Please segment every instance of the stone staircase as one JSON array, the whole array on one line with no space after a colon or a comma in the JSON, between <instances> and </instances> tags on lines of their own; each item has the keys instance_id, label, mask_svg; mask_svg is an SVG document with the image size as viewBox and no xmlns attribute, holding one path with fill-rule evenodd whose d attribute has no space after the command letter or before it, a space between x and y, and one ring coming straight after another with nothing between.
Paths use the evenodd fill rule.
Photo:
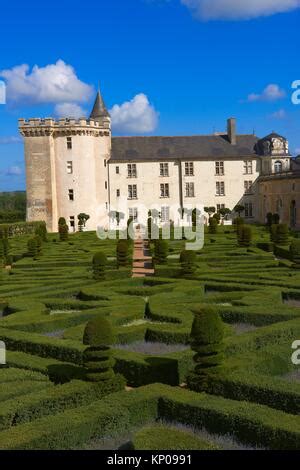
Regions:
<instances>
[{"instance_id":1,"label":"stone staircase","mask_svg":"<svg viewBox=\"0 0 300 470\"><path fill-rule=\"evenodd\" d=\"M137 228L135 236L133 254L132 277L136 278L139 277L153 276L155 271L154 270L149 248L149 241L144 239L142 233Z\"/></svg>"}]
</instances>

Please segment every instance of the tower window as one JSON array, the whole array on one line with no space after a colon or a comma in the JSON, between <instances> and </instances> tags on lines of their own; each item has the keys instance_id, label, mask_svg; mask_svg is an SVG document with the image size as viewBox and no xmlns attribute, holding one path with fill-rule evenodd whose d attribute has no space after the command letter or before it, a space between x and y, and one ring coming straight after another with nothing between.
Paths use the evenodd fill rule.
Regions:
<instances>
[{"instance_id":1,"label":"tower window","mask_svg":"<svg viewBox=\"0 0 300 470\"><path fill-rule=\"evenodd\" d=\"M106 190L108 186L107 185L107 181L105 181L105 188Z\"/></svg>"},{"instance_id":2,"label":"tower window","mask_svg":"<svg viewBox=\"0 0 300 470\"><path fill-rule=\"evenodd\" d=\"M136 208L129 208L129 218L133 218L132 219L135 223L138 219L138 209Z\"/></svg>"},{"instance_id":3,"label":"tower window","mask_svg":"<svg viewBox=\"0 0 300 470\"><path fill-rule=\"evenodd\" d=\"M282 172L282 162L278 160L279 161L276 161L274 165L274 169L275 173L279 173Z\"/></svg>"},{"instance_id":4,"label":"tower window","mask_svg":"<svg viewBox=\"0 0 300 470\"><path fill-rule=\"evenodd\" d=\"M216 182L216 195L219 196L224 196L225 194L225 183L223 182Z\"/></svg>"},{"instance_id":5,"label":"tower window","mask_svg":"<svg viewBox=\"0 0 300 470\"><path fill-rule=\"evenodd\" d=\"M163 198L168 198L169 196L169 184L167 183L162 183L164 184L160 184L160 197Z\"/></svg>"},{"instance_id":6,"label":"tower window","mask_svg":"<svg viewBox=\"0 0 300 470\"><path fill-rule=\"evenodd\" d=\"M73 172L73 162L71 161L67 161L67 172L68 174L72 174Z\"/></svg>"},{"instance_id":7,"label":"tower window","mask_svg":"<svg viewBox=\"0 0 300 470\"><path fill-rule=\"evenodd\" d=\"M119 168L119 166L117 166L115 167L116 173L117 174L119 174L120 173Z\"/></svg>"},{"instance_id":8,"label":"tower window","mask_svg":"<svg viewBox=\"0 0 300 470\"><path fill-rule=\"evenodd\" d=\"M133 184L135 185L128 185L128 199L137 199L137 185Z\"/></svg>"},{"instance_id":9,"label":"tower window","mask_svg":"<svg viewBox=\"0 0 300 470\"><path fill-rule=\"evenodd\" d=\"M120 197L120 189L117 189L116 192L116 197Z\"/></svg>"},{"instance_id":10,"label":"tower window","mask_svg":"<svg viewBox=\"0 0 300 470\"><path fill-rule=\"evenodd\" d=\"M224 175L224 162L220 161L216 162L215 163L215 174L219 176L220 175Z\"/></svg>"},{"instance_id":11,"label":"tower window","mask_svg":"<svg viewBox=\"0 0 300 470\"><path fill-rule=\"evenodd\" d=\"M252 192L252 181L244 181L244 190L245 194L251 194Z\"/></svg>"},{"instance_id":12,"label":"tower window","mask_svg":"<svg viewBox=\"0 0 300 470\"><path fill-rule=\"evenodd\" d=\"M251 160L245 160L244 163L244 174L252 174L253 172L253 165Z\"/></svg>"},{"instance_id":13,"label":"tower window","mask_svg":"<svg viewBox=\"0 0 300 470\"><path fill-rule=\"evenodd\" d=\"M67 137L67 149L72 149L72 137Z\"/></svg>"},{"instance_id":14,"label":"tower window","mask_svg":"<svg viewBox=\"0 0 300 470\"><path fill-rule=\"evenodd\" d=\"M137 177L137 173L136 164L128 164L127 167L128 176L129 178L133 178Z\"/></svg>"},{"instance_id":15,"label":"tower window","mask_svg":"<svg viewBox=\"0 0 300 470\"><path fill-rule=\"evenodd\" d=\"M192 182L188 182L190 183L186 183L185 188L185 196L188 197L194 197L195 195L194 187L194 183Z\"/></svg>"},{"instance_id":16,"label":"tower window","mask_svg":"<svg viewBox=\"0 0 300 470\"><path fill-rule=\"evenodd\" d=\"M167 177L169 176L169 167L168 163L160 163L160 176Z\"/></svg>"},{"instance_id":17,"label":"tower window","mask_svg":"<svg viewBox=\"0 0 300 470\"><path fill-rule=\"evenodd\" d=\"M72 201L74 200L74 191L73 189L69 189L68 192L69 200Z\"/></svg>"},{"instance_id":18,"label":"tower window","mask_svg":"<svg viewBox=\"0 0 300 470\"><path fill-rule=\"evenodd\" d=\"M185 176L193 176L194 174L194 163L192 162L185 162Z\"/></svg>"},{"instance_id":19,"label":"tower window","mask_svg":"<svg viewBox=\"0 0 300 470\"><path fill-rule=\"evenodd\" d=\"M253 204L251 203L245 203L245 217L253 217Z\"/></svg>"}]
</instances>

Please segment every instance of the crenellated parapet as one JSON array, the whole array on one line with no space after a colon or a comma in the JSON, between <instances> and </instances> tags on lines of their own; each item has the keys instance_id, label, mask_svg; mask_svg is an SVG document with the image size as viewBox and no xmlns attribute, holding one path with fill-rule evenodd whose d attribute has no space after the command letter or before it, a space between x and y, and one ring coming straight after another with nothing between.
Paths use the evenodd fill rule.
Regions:
<instances>
[{"instance_id":1,"label":"crenellated parapet","mask_svg":"<svg viewBox=\"0 0 300 470\"><path fill-rule=\"evenodd\" d=\"M101 120L101 122L91 119L82 118L78 119L66 118L56 120L52 118L41 118L19 119L19 131L24 137L47 136L70 136L74 135L101 136L110 136L111 128L110 118L106 117Z\"/></svg>"}]
</instances>

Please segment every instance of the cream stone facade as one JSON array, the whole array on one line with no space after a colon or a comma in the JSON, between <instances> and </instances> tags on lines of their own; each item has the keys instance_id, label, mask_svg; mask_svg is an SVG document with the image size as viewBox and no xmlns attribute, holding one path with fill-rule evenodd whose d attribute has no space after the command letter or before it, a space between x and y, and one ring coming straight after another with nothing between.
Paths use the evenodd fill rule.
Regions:
<instances>
[{"instance_id":1,"label":"cream stone facade","mask_svg":"<svg viewBox=\"0 0 300 470\"><path fill-rule=\"evenodd\" d=\"M45 220L49 231L57 231L58 218L64 216L71 230L77 230L77 217L79 213L87 213L90 217L86 225L86 230L94 230L99 226L106 228L115 228L117 213L121 215L121 226L132 215L138 223L145 219L149 209L156 208L160 213L160 223L163 224L171 220L176 224L182 224L180 209L194 207L213 206L217 209L226 208L232 209L239 203L245 207L244 217L250 222L264 222L267 212L279 212L278 198L282 199L281 220L300 227L299 213L296 209L300 191L300 183L293 174L287 139L273 133L261 140L253 134L245 135L236 135L236 121L232 118L227 121L227 132L207 136L139 137L112 137L110 118L100 93L98 93L90 118L77 120L69 118L57 120L51 119L19 119L19 129L24 138L25 146L27 189L27 220ZM294 200L294 217L285 207L291 205Z\"/></svg>"}]
</instances>

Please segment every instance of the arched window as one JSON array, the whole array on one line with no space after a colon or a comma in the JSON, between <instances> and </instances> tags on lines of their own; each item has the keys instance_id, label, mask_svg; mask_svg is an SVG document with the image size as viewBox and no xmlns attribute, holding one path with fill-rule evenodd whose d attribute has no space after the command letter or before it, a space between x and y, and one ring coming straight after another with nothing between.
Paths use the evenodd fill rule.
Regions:
<instances>
[{"instance_id":1,"label":"arched window","mask_svg":"<svg viewBox=\"0 0 300 470\"><path fill-rule=\"evenodd\" d=\"M274 165L274 169L275 173L279 173L282 172L282 162L280 161L276 161Z\"/></svg>"}]
</instances>

